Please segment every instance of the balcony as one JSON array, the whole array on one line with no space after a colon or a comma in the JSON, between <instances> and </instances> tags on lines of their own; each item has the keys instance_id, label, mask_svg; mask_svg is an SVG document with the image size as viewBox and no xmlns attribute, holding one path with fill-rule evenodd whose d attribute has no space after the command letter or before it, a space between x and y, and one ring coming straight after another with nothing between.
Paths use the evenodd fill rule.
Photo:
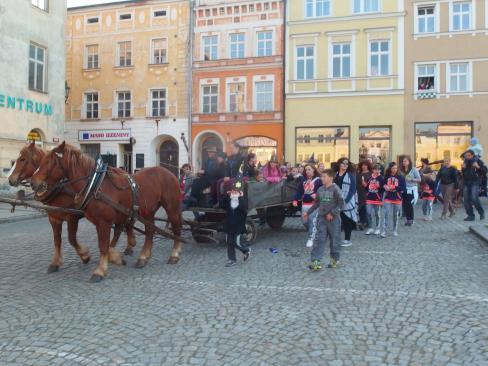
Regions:
<instances>
[{"instance_id":1,"label":"balcony","mask_svg":"<svg viewBox=\"0 0 488 366\"><path fill-rule=\"evenodd\" d=\"M282 122L283 117L281 111L271 111L267 112L231 112L209 113L192 113L192 122L197 123L232 123L273 122Z\"/></svg>"}]
</instances>

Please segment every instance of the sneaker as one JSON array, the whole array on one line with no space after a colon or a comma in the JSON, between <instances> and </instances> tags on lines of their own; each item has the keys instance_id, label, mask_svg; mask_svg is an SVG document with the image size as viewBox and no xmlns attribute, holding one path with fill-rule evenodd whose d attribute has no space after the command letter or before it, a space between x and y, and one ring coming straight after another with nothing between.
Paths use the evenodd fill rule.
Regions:
<instances>
[{"instance_id":1,"label":"sneaker","mask_svg":"<svg viewBox=\"0 0 488 366\"><path fill-rule=\"evenodd\" d=\"M313 271L317 271L322 269L322 266L320 260L315 260L309 265L309 269Z\"/></svg>"},{"instance_id":2,"label":"sneaker","mask_svg":"<svg viewBox=\"0 0 488 366\"><path fill-rule=\"evenodd\" d=\"M339 246L344 247L348 247L352 245L352 244L351 240L343 240L341 245Z\"/></svg>"},{"instance_id":3,"label":"sneaker","mask_svg":"<svg viewBox=\"0 0 488 366\"><path fill-rule=\"evenodd\" d=\"M313 240L309 239L306 243L306 247L309 248L313 247Z\"/></svg>"},{"instance_id":4,"label":"sneaker","mask_svg":"<svg viewBox=\"0 0 488 366\"><path fill-rule=\"evenodd\" d=\"M393 232L393 236L397 237L398 235L397 231L395 229Z\"/></svg>"},{"instance_id":5,"label":"sneaker","mask_svg":"<svg viewBox=\"0 0 488 366\"><path fill-rule=\"evenodd\" d=\"M440 220L445 220L446 219L446 215L444 213L442 216L441 214Z\"/></svg>"},{"instance_id":6,"label":"sneaker","mask_svg":"<svg viewBox=\"0 0 488 366\"><path fill-rule=\"evenodd\" d=\"M408 220L405 224L405 226L412 226L412 223L409 221Z\"/></svg>"},{"instance_id":7,"label":"sneaker","mask_svg":"<svg viewBox=\"0 0 488 366\"><path fill-rule=\"evenodd\" d=\"M243 261L246 262L249 260L251 252L251 248L248 248L247 252L243 254Z\"/></svg>"},{"instance_id":8,"label":"sneaker","mask_svg":"<svg viewBox=\"0 0 488 366\"><path fill-rule=\"evenodd\" d=\"M382 237L380 238L386 238L386 232L382 231L384 232L381 232L380 236Z\"/></svg>"},{"instance_id":9,"label":"sneaker","mask_svg":"<svg viewBox=\"0 0 488 366\"><path fill-rule=\"evenodd\" d=\"M369 229L365 232L365 235L370 235L374 233L374 229L371 228Z\"/></svg>"},{"instance_id":10,"label":"sneaker","mask_svg":"<svg viewBox=\"0 0 488 366\"><path fill-rule=\"evenodd\" d=\"M329 264L328 263L327 268L337 268L338 264L339 266L339 261L331 258L331 260Z\"/></svg>"},{"instance_id":11,"label":"sneaker","mask_svg":"<svg viewBox=\"0 0 488 366\"><path fill-rule=\"evenodd\" d=\"M480 220L484 220L485 218L485 214L483 213L484 214L480 214Z\"/></svg>"},{"instance_id":12,"label":"sneaker","mask_svg":"<svg viewBox=\"0 0 488 366\"><path fill-rule=\"evenodd\" d=\"M475 221L475 217L471 217L469 216L465 218L464 221Z\"/></svg>"},{"instance_id":13,"label":"sneaker","mask_svg":"<svg viewBox=\"0 0 488 366\"><path fill-rule=\"evenodd\" d=\"M230 260L226 263L225 267L231 267L236 265L237 264L236 261Z\"/></svg>"},{"instance_id":14,"label":"sneaker","mask_svg":"<svg viewBox=\"0 0 488 366\"><path fill-rule=\"evenodd\" d=\"M380 229L378 229L374 231L374 235L380 235Z\"/></svg>"},{"instance_id":15,"label":"sneaker","mask_svg":"<svg viewBox=\"0 0 488 366\"><path fill-rule=\"evenodd\" d=\"M455 216L456 212L454 211L450 213L449 216L450 217L451 217Z\"/></svg>"}]
</instances>

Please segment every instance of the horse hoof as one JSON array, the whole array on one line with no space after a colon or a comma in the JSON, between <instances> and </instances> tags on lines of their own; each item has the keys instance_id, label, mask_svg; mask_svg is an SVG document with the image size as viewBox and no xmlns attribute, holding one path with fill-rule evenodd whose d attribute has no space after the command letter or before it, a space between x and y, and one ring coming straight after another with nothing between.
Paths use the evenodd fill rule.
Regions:
<instances>
[{"instance_id":1,"label":"horse hoof","mask_svg":"<svg viewBox=\"0 0 488 366\"><path fill-rule=\"evenodd\" d=\"M49 265L47 272L48 274L50 273L54 273L59 271L60 267L61 266L53 265Z\"/></svg>"},{"instance_id":2,"label":"horse hoof","mask_svg":"<svg viewBox=\"0 0 488 366\"><path fill-rule=\"evenodd\" d=\"M147 262L146 260L142 260L140 259L136 262L135 267L136 268L141 268L146 267L144 266L148 263Z\"/></svg>"},{"instance_id":3,"label":"horse hoof","mask_svg":"<svg viewBox=\"0 0 488 366\"><path fill-rule=\"evenodd\" d=\"M91 257L89 255L88 257L82 258L81 259L83 264L88 264L90 261Z\"/></svg>"},{"instance_id":4,"label":"horse hoof","mask_svg":"<svg viewBox=\"0 0 488 366\"><path fill-rule=\"evenodd\" d=\"M97 283L102 281L103 280L103 276L95 274L93 274L90 279L90 282L93 283Z\"/></svg>"},{"instance_id":5,"label":"horse hoof","mask_svg":"<svg viewBox=\"0 0 488 366\"><path fill-rule=\"evenodd\" d=\"M133 249L129 248L126 248L124 252L124 255L133 255Z\"/></svg>"},{"instance_id":6,"label":"horse hoof","mask_svg":"<svg viewBox=\"0 0 488 366\"><path fill-rule=\"evenodd\" d=\"M177 264L179 261L179 257L176 257L173 256L169 257L169 258L167 263L170 264Z\"/></svg>"}]
</instances>

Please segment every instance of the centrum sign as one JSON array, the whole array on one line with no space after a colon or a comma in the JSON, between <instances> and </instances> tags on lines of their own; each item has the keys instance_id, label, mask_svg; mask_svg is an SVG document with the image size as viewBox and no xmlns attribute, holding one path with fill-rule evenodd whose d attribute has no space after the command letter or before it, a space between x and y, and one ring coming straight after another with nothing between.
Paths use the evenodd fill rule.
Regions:
<instances>
[{"instance_id":1,"label":"centrum sign","mask_svg":"<svg viewBox=\"0 0 488 366\"><path fill-rule=\"evenodd\" d=\"M0 107L22 111L24 111L49 116L53 114L53 112L51 104L48 104L31 100L29 99L7 95L0 93Z\"/></svg>"},{"instance_id":2,"label":"centrum sign","mask_svg":"<svg viewBox=\"0 0 488 366\"><path fill-rule=\"evenodd\" d=\"M118 141L129 142L131 137L131 129L115 129L113 130L79 130L79 141Z\"/></svg>"}]
</instances>

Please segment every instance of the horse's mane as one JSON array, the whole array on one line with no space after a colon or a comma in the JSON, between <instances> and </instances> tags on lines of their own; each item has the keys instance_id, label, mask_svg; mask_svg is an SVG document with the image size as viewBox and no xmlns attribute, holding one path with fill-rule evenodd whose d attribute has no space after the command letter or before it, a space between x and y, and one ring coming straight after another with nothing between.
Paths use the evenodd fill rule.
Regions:
<instances>
[{"instance_id":1,"label":"horse's mane","mask_svg":"<svg viewBox=\"0 0 488 366\"><path fill-rule=\"evenodd\" d=\"M95 164L95 160L83 153L77 148L71 145L67 144L64 147L64 152L67 156L67 160L68 166L75 170L81 170L85 172L87 171L90 172L93 168Z\"/></svg>"}]
</instances>

